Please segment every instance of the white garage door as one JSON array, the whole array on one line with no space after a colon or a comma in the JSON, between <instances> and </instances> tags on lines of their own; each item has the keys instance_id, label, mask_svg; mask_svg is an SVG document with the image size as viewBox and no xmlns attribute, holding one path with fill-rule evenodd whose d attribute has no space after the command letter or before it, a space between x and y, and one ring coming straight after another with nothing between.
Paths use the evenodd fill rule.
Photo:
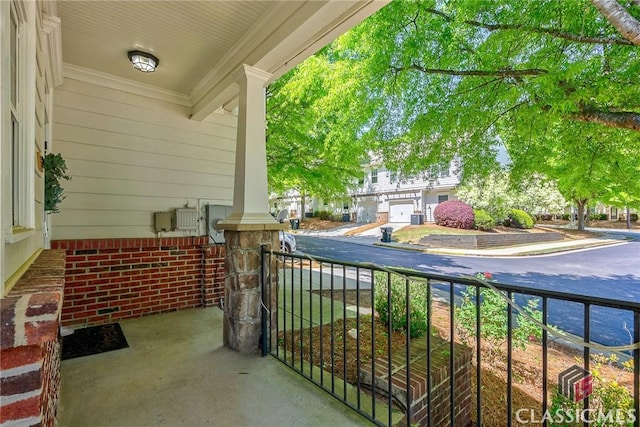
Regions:
<instances>
[{"instance_id":1,"label":"white garage door","mask_svg":"<svg viewBox=\"0 0 640 427\"><path fill-rule=\"evenodd\" d=\"M411 219L411 215L414 209L413 201L409 203L398 203L389 205L389 221L392 222L410 223Z\"/></svg>"}]
</instances>

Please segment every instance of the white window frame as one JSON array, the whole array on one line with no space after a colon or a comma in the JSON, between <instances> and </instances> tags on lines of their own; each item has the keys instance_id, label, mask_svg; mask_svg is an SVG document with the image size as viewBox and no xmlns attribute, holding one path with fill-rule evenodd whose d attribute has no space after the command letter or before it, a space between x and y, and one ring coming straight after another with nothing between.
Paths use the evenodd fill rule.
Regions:
<instances>
[{"instance_id":1,"label":"white window frame","mask_svg":"<svg viewBox=\"0 0 640 427\"><path fill-rule=\"evenodd\" d=\"M377 184L378 182L378 169L372 169L371 172L371 183L373 184Z\"/></svg>"},{"instance_id":2,"label":"white window frame","mask_svg":"<svg viewBox=\"0 0 640 427\"><path fill-rule=\"evenodd\" d=\"M8 179L3 184L3 193L9 195L2 200L8 204L5 214L11 216L11 221L6 220L4 234L6 243L14 243L35 235L35 217L34 206L35 184L34 180L35 154L35 74L36 70L35 45L35 2L14 0L10 2L7 24L13 19L17 23L16 74L17 94L16 105L13 105L9 95L7 109L2 110L2 121L9 129L4 134L11 140L2 146L2 156L9 159L3 166L9 169L5 175ZM17 141L13 140L13 122L18 123ZM14 157L15 148L19 149ZM10 76L6 81L10 84Z\"/></svg>"}]
</instances>

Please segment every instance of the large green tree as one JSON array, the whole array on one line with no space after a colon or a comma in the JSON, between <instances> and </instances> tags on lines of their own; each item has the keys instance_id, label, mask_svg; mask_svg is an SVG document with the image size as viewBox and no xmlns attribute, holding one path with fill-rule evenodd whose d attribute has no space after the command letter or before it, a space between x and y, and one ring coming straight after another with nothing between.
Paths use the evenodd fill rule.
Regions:
<instances>
[{"instance_id":1,"label":"large green tree","mask_svg":"<svg viewBox=\"0 0 640 427\"><path fill-rule=\"evenodd\" d=\"M328 47L322 52L304 62L268 87L267 94L267 157L270 189L280 194L288 190L297 190L301 195L318 196L326 199L345 193L349 184L362 175L361 165L367 158L367 150L359 136L362 120L358 117L367 109L372 108L372 104L364 105L353 111L353 100L359 98L356 92L360 87L347 84L351 77L352 70L348 62L337 62L332 59L332 48Z\"/></svg>"},{"instance_id":2,"label":"large green tree","mask_svg":"<svg viewBox=\"0 0 640 427\"><path fill-rule=\"evenodd\" d=\"M463 177L488 173L496 167L496 152L501 145L507 149L517 176L540 172L560 182L560 175L578 177L586 170L595 171L589 180L568 180L563 195L574 200L608 198L606 188L619 191L621 183L614 174L598 175L611 169L621 155L640 164L640 51L633 33L640 11L635 2L617 2L610 0L493 0L433 0L429 1L395 1L340 38L314 59L321 65L314 69L321 74L312 78L305 72L290 76L287 84L320 80L322 89L298 93L305 104L305 117L322 133L330 129L341 136L321 139L326 144L355 144L348 151L352 156L374 150L383 156L386 166L408 174L419 173L436 164L448 164L454 157L461 160ZM585 195L571 195L568 188L574 185L582 188L583 184L595 186ZM589 156L593 144L607 155Z\"/></svg>"},{"instance_id":3,"label":"large green tree","mask_svg":"<svg viewBox=\"0 0 640 427\"><path fill-rule=\"evenodd\" d=\"M384 98L386 107L377 111L371 121L369 134L374 141L380 141L386 161L395 160L398 166L416 170L443 157L461 156L467 171L487 169L494 154L492 148L502 142L508 147L522 145L546 133L551 125L557 133L566 134L576 124L595 123L604 130L615 129L620 138L631 132L637 143L640 136L640 86L637 79L640 71L640 49L619 34L590 2L581 0L523 1L502 0L498 1L454 0L450 1L394 2L340 40L345 59L355 57L370 63L367 68L378 75L370 84L369 99ZM517 150L509 153L514 163L521 162Z\"/></svg>"},{"instance_id":4,"label":"large green tree","mask_svg":"<svg viewBox=\"0 0 640 427\"><path fill-rule=\"evenodd\" d=\"M556 182L546 179L542 174L534 174L526 179L513 182L507 169L499 169L484 177L476 177L468 179L458 187L456 194L459 199L478 209L484 209L496 220L501 221L508 216L512 208L522 209L533 215L548 213L554 214L563 213L568 204L558 189Z\"/></svg>"}]
</instances>

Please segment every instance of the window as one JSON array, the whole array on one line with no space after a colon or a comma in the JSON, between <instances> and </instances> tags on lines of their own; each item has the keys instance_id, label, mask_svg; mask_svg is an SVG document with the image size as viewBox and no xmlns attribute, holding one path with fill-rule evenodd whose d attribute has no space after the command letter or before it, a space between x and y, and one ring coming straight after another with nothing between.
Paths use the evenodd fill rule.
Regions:
<instances>
[{"instance_id":1,"label":"window","mask_svg":"<svg viewBox=\"0 0 640 427\"><path fill-rule=\"evenodd\" d=\"M19 92L19 87L18 70L20 57L19 56L18 22L17 11L12 6L10 16L10 72L11 86L10 91L11 95L10 110L11 124L10 128L11 136L10 152L11 164L12 223L13 227L20 225L20 196L19 192L20 172L19 164L20 144L20 135Z\"/></svg>"},{"instance_id":2,"label":"window","mask_svg":"<svg viewBox=\"0 0 640 427\"><path fill-rule=\"evenodd\" d=\"M18 91L17 78L18 49L17 40L18 42L18 26L17 17L13 10L10 16L10 72L11 86L10 90L11 96L11 104L13 110L17 104Z\"/></svg>"},{"instance_id":3,"label":"window","mask_svg":"<svg viewBox=\"0 0 640 427\"><path fill-rule=\"evenodd\" d=\"M376 169L372 169L371 172L371 183L374 184L378 183L378 170Z\"/></svg>"},{"instance_id":4,"label":"window","mask_svg":"<svg viewBox=\"0 0 640 427\"><path fill-rule=\"evenodd\" d=\"M8 242L15 242L32 235L35 227L34 200L35 185L34 176L35 140L35 89L36 63L34 23L35 7L33 2L13 0L9 5L10 12L6 21L9 43L7 68L1 70L9 75L9 104L2 112L2 125L8 129L8 140L2 143L2 157L8 159L8 179L2 183L5 194L11 194L11 224L7 221L7 228L3 231Z\"/></svg>"},{"instance_id":5,"label":"window","mask_svg":"<svg viewBox=\"0 0 640 427\"><path fill-rule=\"evenodd\" d=\"M438 195L438 204L444 202L448 201L448 195Z\"/></svg>"}]
</instances>

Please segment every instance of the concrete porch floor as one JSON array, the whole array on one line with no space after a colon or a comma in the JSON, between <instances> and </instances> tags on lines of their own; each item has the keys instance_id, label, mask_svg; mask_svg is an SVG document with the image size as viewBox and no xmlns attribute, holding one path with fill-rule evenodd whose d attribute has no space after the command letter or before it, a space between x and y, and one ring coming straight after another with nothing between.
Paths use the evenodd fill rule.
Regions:
<instances>
[{"instance_id":1,"label":"concrete porch floor","mask_svg":"<svg viewBox=\"0 0 640 427\"><path fill-rule=\"evenodd\" d=\"M199 308L120 322L130 348L63 361L61 365L61 392L58 419L60 427L112 426L116 427L173 426L352 426L371 425L368 421L270 356L244 355L225 348L222 343L223 312L217 308Z\"/></svg>"}]
</instances>

